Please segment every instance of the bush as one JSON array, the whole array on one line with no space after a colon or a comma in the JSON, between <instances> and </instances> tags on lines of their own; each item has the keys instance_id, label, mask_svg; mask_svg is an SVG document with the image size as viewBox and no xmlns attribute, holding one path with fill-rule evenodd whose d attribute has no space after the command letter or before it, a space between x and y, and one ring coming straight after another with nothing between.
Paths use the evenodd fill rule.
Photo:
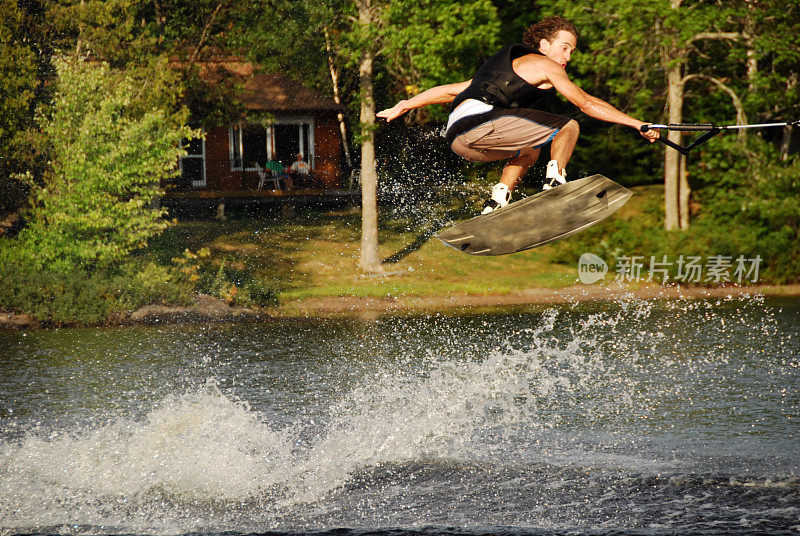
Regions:
<instances>
[{"instance_id":1,"label":"bush","mask_svg":"<svg viewBox=\"0 0 800 536\"><path fill-rule=\"evenodd\" d=\"M187 305L192 304L193 286L182 281L171 267L160 266L150 262L132 260L118 266L99 269L88 269L84 267L75 267L69 270L55 269L51 267L33 268L27 261L25 255L20 256L17 245L10 240L0 241L0 277L5 282L0 287L0 310L6 312L27 313L39 321L54 325L93 324L103 323L146 304L160 303L174 305Z\"/></svg>"},{"instance_id":2,"label":"bush","mask_svg":"<svg viewBox=\"0 0 800 536\"><path fill-rule=\"evenodd\" d=\"M153 206L156 198L163 194L159 181L175 176L178 157L182 154L180 141L195 134L182 124L186 115L171 116L167 110L147 105L145 93L161 90L170 81L163 75L144 81L111 69L107 64L59 57L55 61L58 77L55 99L50 113L38 112L37 119L49 144L49 166L43 177L21 176L31 187L32 208L28 215L29 223L19 236L20 242L29 253L28 260L37 268L56 266L68 270L73 267L94 265L107 266L122 259L135 249L145 246L148 239L164 230L171 223L164 218L165 210Z\"/></svg>"},{"instance_id":3,"label":"bush","mask_svg":"<svg viewBox=\"0 0 800 536\"><path fill-rule=\"evenodd\" d=\"M277 292L271 285L258 280L252 280L245 288L246 296L252 304L261 307L276 306L279 302Z\"/></svg>"},{"instance_id":4,"label":"bush","mask_svg":"<svg viewBox=\"0 0 800 536\"><path fill-rule=\"evenodd\" d=\"M131 260L109 274L113 287L118 291L118 303L125 310L133 310L143 306L153 304L176 305L190 305L194 303L195 286L178 275L172 267L159 265L152 262L142 261L136 262Z\"/></svg>"}]
</instances>

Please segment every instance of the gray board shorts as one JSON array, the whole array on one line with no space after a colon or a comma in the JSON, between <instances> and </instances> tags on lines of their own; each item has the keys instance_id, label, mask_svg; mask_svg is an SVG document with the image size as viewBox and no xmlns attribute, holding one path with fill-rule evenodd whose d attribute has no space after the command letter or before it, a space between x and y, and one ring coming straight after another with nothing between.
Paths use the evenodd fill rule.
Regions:
<instances>
[{"instance_id":1,"label":"gray board shorts","mask_svg":"<svg viewBox=\"0 0 800 536\"><path fill-rule=\"evenodd\" d=\"M454 122L446 132L446 136L452 150L457 154L471 161L478 162L485 162L511 158L519 155L522 150L541 147L551 141L558 131L569 122L569 118L533 109L500 109L496 108L486 112L467 116Z\"/></svg>"}]
</instances>

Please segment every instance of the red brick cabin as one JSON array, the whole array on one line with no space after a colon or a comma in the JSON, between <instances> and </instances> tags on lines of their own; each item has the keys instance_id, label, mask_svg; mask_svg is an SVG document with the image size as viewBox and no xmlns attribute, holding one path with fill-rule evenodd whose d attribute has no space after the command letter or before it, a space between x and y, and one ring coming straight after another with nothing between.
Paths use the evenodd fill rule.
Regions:
<instances>
[{"instance_id":1,"label":"red brick cabin","mask_svg":"<svg viewBox=\"0 0 800 536\"><path fill-rule=\"evenodd\" d=\"M206 129L204 140L195 140L186 147L190 154L180 160L181 177L174 187L167 190L164 201L192 200L239 200L355 193L344 189L352 187L349 178L344 178L341 161L342 143L337 115L344 109L334 101L282 75L258 73L253 65L236 58L226 58L200 64L200 76L212 84L224 78L242 88L239 96L247 112L247 120L231 120L228 125ZM258 167L271 178L270 168L290 167L299 152L314 171L310 176L296 177L292 180L262 180Z\"/></svg>"}]
</instances>

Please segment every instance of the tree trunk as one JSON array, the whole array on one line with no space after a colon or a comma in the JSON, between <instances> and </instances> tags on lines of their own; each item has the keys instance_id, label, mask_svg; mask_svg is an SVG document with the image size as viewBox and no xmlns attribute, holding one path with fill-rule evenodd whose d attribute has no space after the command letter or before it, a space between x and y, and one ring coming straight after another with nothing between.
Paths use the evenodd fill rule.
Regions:
<instances>
[{"instance_id":1,"label":"tree trunk","mask_svg":"<svg viewBox=\"0 0 800 536\"><path fill-rule=\"evenodd\" d=\"M362 143L361 150L362 227L360 259L358 266L363 272L380 273L384 271L378 255L377 202L377 175L375 155L375 136L374 132L375 116L375 105L373 95L373 70L374 52L370 47L366 47L363 52L359 67L361 100L360 113L360 122ZM359 23L364 24L371 24L371 0L362 0L358 2L359 12Z\"/></svg>"},{"instance_id":2,"label":"tree trunk","mask_svg":"<svg viewBox=\"0 0 800 536\"><path fill-rule=\"evenodd\" d=\"M681 230L688 230L690 218L689 209L689 202L691 191L688 180L686 161L686 155L680 155L679 160L679 225Z\"/></svg>"},{"instance_id":3,"label":"tree trunk","mask_svg":"<svg viewBox=\"0 0 800 536\"><path fill-rule=\"evenodd\" d=\"M334 100L338 105L342 105L339 93L338 82L338 78L339 74L334 63L334 56L329 33L328 28L325 26L324 31L328 63L332 84ZM348 141L346 133L346 127L343 114L339 111L337 118L340 128L340 133L347 166L348 170L352 170L353 165Z\"/></svg>"},{"instance_id":4,"label":"tree trunk","mask_svg":"<svg viewBox=\"0 0 800 536\"><path fill-rule=\"evenodd\" d=\"M664 169L665 197L665 230L674 230L680 227L679 190L681 179L681 154L670 148L665 148L665 165ZM676 62L668 70L668 113L669 123L680 123L682 119L683 91L680 62ZM681 144L682 132L668 131L667 136L670 141Z\"/></svg>"},{"instance_id":5,"label":"tree trunk","mask_svg":"<svg viewBox=\"0 0 800 536\"><path fill-rule=\"evenodd\" d=\"M82 49L82 41L84 30L83 24L79 24L78 32L78 36L76 42L76 47L75 54L76 58L80 58ZM85 0L80 0L81 12L81 17L85 17Z\"/></svg>"},{"instance_id":6,"label":"tree trunk","mask_svg":"<svg viewBox=\"0 0 800 536\"><path fill-rule=\"evenodd\" d=\"M795 132L795 127L789 126L785 126L783 130L780 148L780 153L782 161L788 161L791 153L793 135ZM793 73L789 79L787 85L787 92L791 91L797 83L797 76Z\"/></svg>"},{"instance_id":7,"label":"tree trunk","mask_svg":"<svg viewBox=\"0 0 800 536\"><path fill-rule=\"evenodd\" d=\"M758 62L756 54L756 46L754 42L755 29L754 28L754 21L752 17L748 16L744 21L743 36L747 45L746 56L747 76L748 88L751 93L755 91L755 79L758 72ZM748 9L752 14L756 7L756 2L752 0L747 0Z\"/></svg>"},{"instance_id":8,"label":"tree trunk","mask_svg":"<svg viewBox=\"0 0 800 536\"><path fill-rule=\"evenodd\" d=\"M220 2L210 16L203 29L200 38L190 59L190 64L197 60L206 40L209 30L213 23L215 18L223 7L224 2Z\"/></svg>"},{"instance_id":9,"label":"tree trunk","mask_svg":"<svg viewBox=\"0 0 800 536\"><path fill-rule=\"evenodd\" d=\"M789 159L792 144L792 140L793 126L785 126L783 130L780 148L780 152L782 161L787 162Z\"/></svg>"}]
</instances>

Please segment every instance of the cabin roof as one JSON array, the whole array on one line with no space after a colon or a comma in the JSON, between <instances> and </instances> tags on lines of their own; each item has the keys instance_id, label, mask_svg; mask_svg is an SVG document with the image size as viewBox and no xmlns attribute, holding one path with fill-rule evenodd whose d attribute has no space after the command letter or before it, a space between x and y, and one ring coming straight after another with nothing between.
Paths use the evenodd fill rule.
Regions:
<instances>
[{"instance_id":1,"label":"cabin roof","mask_svg":"<svg viewBox=\"0 0 800 536\"><path fill-rule=\"evenodd\" d=\"M263 72L252 64L235 57L228 57L198 62L199 74L202 79L211 84L223 82L237 84L242 88L239 97L246 109L251 111L282 112L342 111L343 107L330 98L297 82L285 75Z\"/></svg>"}]
</instances>

